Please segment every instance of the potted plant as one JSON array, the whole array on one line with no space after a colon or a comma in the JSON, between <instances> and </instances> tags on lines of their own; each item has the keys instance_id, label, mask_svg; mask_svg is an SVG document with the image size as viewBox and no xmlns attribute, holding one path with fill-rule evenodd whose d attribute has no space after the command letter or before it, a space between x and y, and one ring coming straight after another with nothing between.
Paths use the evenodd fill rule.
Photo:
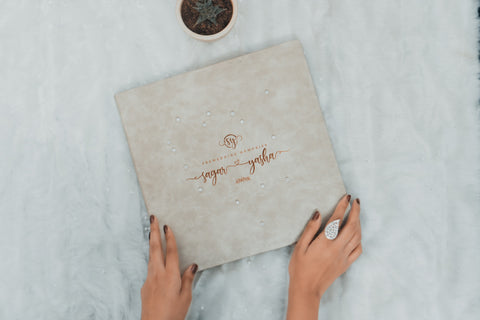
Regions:
<instances>
[{"instance_id":1,"label":"potted plant","mask_svg":"<svg viewBox=\"0 0 480 320\"><path fill-rule=\"evenodd\" d=\"M206 41L211 41L219 39L227 34L231 29L235 22L237 14L237 0L177 0L176 12L178 20L186 33L196 39Z\"/></svg>"}]
</instances>

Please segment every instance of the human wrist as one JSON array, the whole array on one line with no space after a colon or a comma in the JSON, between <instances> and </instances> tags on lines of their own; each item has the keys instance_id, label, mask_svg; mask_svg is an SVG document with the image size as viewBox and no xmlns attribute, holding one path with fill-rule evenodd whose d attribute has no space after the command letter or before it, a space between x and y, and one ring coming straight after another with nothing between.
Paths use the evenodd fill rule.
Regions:
<instances>
[{"instance_id":1,"label":"human wrist","mask_svg":"<svg viewBox=\"0 0 480 320\"><path fill-rule=\"evenodd\" d=\"M306 303L314 305L319 305L322 296L322 292L317 292L306 290L303 288L292 286L290 286L288 291L288 295L289 301L303 301Z\"/></svg>"},{"instance_id":2,"label":"human wrist","mask_svg":"<svg viewBox=\"0 0 480 320\"><path fill-rule=\"evenodd\" d=\"M288 297L287 320L306 319L318 319L318 312L321 296L320 294L309 292L301 288L291 286L289 288Z\"/></svg>"}]
</instances>

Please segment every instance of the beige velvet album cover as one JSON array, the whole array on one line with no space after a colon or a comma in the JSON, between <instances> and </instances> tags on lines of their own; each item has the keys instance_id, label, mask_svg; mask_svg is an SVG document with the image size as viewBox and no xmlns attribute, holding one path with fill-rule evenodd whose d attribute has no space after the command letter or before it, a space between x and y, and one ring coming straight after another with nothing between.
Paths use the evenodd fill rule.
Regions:
<instances>
[{"instance_id":1,"label":"beige velvet album cover","mask_svg":"<svg viewBox=\"0 0 480 320\"><path fill-rule=\"evenodd\" d=\"M161 224L169 224L176 236L182 272L191 263L196 262L201 270L238 259L293 244L317 207L325 220L330 216L337 202L345 191L328 135L301 43L295 40L119 93L115 96L140 185L148 212L157 216Z\"/></svg>"}]
</instances>

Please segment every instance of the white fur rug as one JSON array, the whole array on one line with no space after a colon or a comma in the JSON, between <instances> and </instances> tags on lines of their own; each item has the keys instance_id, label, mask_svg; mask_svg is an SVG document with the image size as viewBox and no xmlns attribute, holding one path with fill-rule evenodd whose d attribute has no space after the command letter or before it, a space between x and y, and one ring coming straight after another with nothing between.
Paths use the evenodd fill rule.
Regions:
<instances>
[{"instance_id":1,"label":"white fur rug","mask_svg":"<svg viewBox=\"0 0 480 320\"><path fill-rule=\"evenodd\" d=\"M320 319L476 319L480 313L480 189L478 45L477 0L397 0L239 1L240 11L237 23L228 37L209 45L186 37L175 20L175 0L141 0L29 1L5 0L0 3L0 319L140 319L140 289L146 274L147 218L113 93L296 38L302 41L347 190L361 199L364 255L327 292L320 305ZM286 307L287 267L291 248L284 248L199 273L188 319L283 319Z\"/></svg>"}]
</instances>

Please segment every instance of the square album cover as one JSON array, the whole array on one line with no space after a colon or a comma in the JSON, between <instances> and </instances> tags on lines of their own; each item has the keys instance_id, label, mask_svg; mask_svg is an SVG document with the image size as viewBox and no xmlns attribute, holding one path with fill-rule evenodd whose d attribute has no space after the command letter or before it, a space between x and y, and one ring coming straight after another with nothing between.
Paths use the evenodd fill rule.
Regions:
<instances>
[{"instance_id":1,"label":"square album cover","mask_svg":"<svg viewBox=\"0 0 480 320\"><path fill-rule=\"evenodd\" d=\"M148 212L157 216L160 223L169 225L177 237L181 270L195 261L200 270L295 243L316 208L320 210L325 221L331 214L337 202L346 192L340 175L301 43L295 40L119 93L115 96L140 185Z\"/></svg>"}]
</instances>

